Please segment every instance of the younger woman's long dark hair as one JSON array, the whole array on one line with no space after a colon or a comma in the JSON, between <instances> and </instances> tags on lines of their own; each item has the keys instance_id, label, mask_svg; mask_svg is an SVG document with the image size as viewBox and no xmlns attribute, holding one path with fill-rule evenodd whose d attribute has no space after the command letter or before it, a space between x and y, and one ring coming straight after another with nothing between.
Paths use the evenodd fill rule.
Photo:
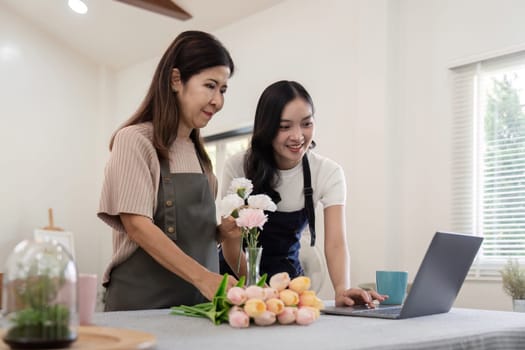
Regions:
<instances>
[{"instance_id":1,"label":"younger woman's long dark hair","mask_svg":"<svg viewBox=\"0 0 525 350\"><path fill-rule=\"evenodd\" d=\"M153 123L153 144L159 156L167 159L169 155L169 149L176 138L181 115L176 93L172 91L171 82L172 71L176 67L180 72L181 83L186 83L190 78L205 69L217 66L226 66L230 68L230 77L234 71L234 63L227 49L214 37L207 33L199 31L185 31L178 35L166 51L159 62L146 95L137 111L117 131L125 127L149 121ZM196 148L197 154L206 170L212 172L212 165L210 159L205 150L199 129L193 129L190 136ZM110 150L112 149L115 136L115 133L110 140Z\"/></svg>"},{"instance_id":2,"label":"younger woman's long dark hair","mask_svg":"<svg viewBox=\"0 0 525 350\"><path fill-rule=\"evenodd\" d=\"M313 102L309 94L302 85L294 81L286 81L284 80L273 83L265 89L259 99L256 109L253 133L251 141L251 145L244 162L244 168L247 179L251 179L254 188L253 192L256 194L266 194L271 197L274 202L278 203L281 199L280 195L275 189L280 180L274 154L272 143L279 130L282 113L286 105L297 97L304 99L312 107L312 116L314 108Z\"/></svg>"}]
</instances>

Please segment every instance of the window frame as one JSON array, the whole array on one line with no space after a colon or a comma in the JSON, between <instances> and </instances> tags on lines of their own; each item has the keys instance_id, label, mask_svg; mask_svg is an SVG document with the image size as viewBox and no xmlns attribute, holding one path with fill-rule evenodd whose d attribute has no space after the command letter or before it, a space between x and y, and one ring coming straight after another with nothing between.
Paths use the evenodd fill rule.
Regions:
<instances>
[{"instance_id":1,"label":"window frame","mask_svg":"<svg viewBox=\"0 0 525 350\"><path fill-rule=\"evenodd\" d=\"M451 220L454 231L471 233L483 236L483 225L481 211L483 207L483 189L484 161L482 149L486 145L483 137L485 116L486 94L484 94L482 78L484 74L492 74L499 69L525 65L525 51L518 52L451 67L452 75L452 113L453 117L452 130L452 191ZM500 279L499 271L508 258L492 259L483 259L483 244L469 272L469 278L474 279L489 280ZM517 259L525 263L525 253ZM522 243L525 247L525 237Z\"/></svg>"}]
</instances>

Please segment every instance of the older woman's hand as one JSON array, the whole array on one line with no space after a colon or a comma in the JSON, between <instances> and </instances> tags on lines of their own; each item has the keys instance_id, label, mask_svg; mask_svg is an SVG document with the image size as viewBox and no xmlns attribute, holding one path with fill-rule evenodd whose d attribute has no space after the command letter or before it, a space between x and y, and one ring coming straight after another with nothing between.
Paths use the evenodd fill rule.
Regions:
<instances>
[{"instance_id":1,"label":"older woman's hand","mask_svg":"<svg viewBox=\"0 0 525 350\"><path fill-rule=\"evenodd\" d=\"M367 291L363 289L359 288L352 288L336 293L335 300L336 306L351 306L355 305L364 304L370 307L374 308L375 306L374 300L381 302L387 299L389 297L386 295L381 295L374 291Z\"/></svg>"},{"instance_id":2,"label":"older woman's hand","mask_svg":"<svg viewBox=\"0 0 525 350\"><path fill-rule=\"evenodd\" d=\"M198 288L202 295L207 299L211 301L213 298L218 288L222 281L223 276L214 272L206 271L203 275L194 282L195 287ZM238 281L232 276L228 276L226 289L228 290L236 285Z\"/></svg>"}]
</instances>

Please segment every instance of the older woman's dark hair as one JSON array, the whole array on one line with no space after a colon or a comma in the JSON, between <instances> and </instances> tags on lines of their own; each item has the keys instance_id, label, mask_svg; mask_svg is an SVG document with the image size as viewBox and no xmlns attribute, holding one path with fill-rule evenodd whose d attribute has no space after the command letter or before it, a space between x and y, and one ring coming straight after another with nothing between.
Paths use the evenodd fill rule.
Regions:
<instances>
[{"instance_id":1,"label":"older woman's dark hair","mask_svg":"<svg viewBox=\"0 0 525 350\"><path fill-rule=\"evenodd\" d=\"M153 144L160 157L168 158L169 148L176 138L181 115L180 108L175 92L171 89L171 78L173 69L177 68L180 72L181 81L185 83L193 76L208 68L219 66L227 66L230 70L230 76L234 71L234 63L227 49L213 36L207 33L199 31L186 31L177 36L161 58L156 69L146 96L138 109L130 119L123 124L120 128L149 121L153 123ZM199 129L193 129L190 136L195 145L198 156L206 169L211 172L212 168L211 162L204 148ZM114 134L110 143L110 149L113 147Z\"/></svg>"},{"instance_id":2,"label":"older woman's dark hair","mask_svg":"<svg viewBox=\"0 0 525 350\"><path fill-rule=\"evenodd\" d=\"M297 97L304 99L312 107L312 114L314 108L312 99L304 87L300 84L294 81L283 81L273 83L265 89L260 97L256 108L254 126L250 149L247 154L244 165L246 177L252 180L254 188L254 193L259 194L263 193L269 195L276 204L281 200L280 194L274 189L278 184L280 180L274 154L272 143L279 130L282 113L286 105Z\"/></svg>"}]
</instances>

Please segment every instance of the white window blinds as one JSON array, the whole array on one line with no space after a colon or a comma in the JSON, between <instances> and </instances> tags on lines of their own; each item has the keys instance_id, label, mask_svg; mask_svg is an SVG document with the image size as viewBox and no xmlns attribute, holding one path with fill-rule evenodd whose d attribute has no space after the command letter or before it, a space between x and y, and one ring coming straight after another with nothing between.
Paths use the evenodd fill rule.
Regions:
<instances>
[{"instance_id":1,"label":"white window blinds","mask_svg":"<svg viewBox=\"0 0 525 350\"><path fill-rule=\"evenodd\" d=\"M525 114L524 110L525 96L525 52L458 67L453 69L453 94L452 98L454 121L453 126L452 223L454 230L461 232L470 232L485 237L481 250L471 272L471 276L482 277L498 277L500 266L510 258L516 258L525 261Z\"/></svg>"}]
</instances>

